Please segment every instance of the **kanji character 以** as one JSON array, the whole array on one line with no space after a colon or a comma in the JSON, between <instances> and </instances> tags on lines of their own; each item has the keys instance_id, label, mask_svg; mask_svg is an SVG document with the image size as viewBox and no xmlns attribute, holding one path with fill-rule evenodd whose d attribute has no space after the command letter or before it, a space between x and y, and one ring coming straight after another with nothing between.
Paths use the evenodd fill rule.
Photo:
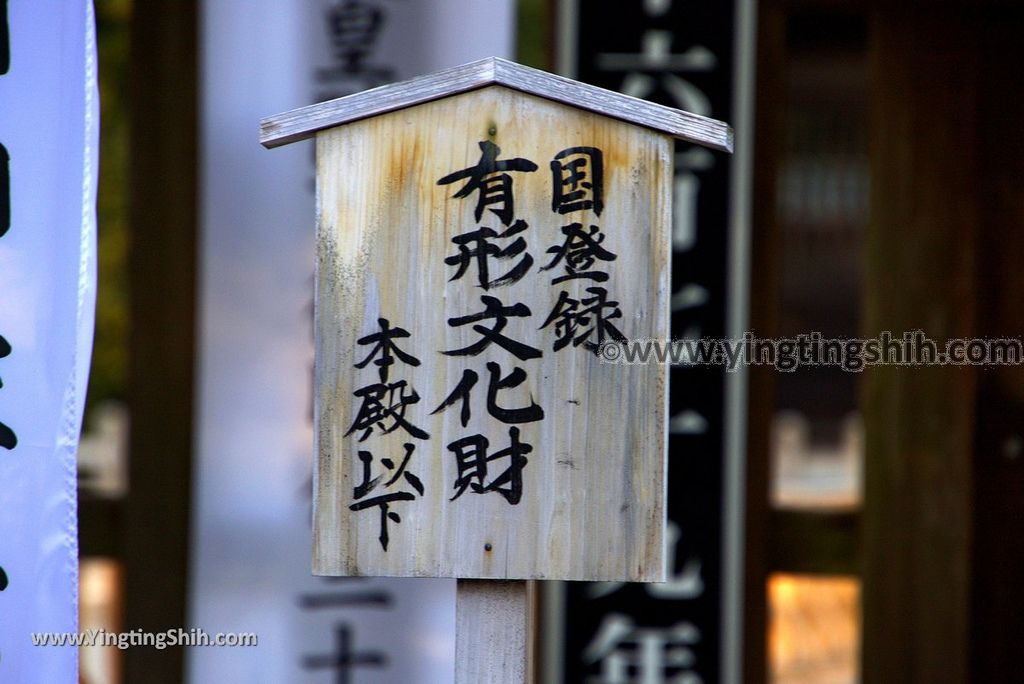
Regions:
<instances>
[{"instance_id":1,"label":"kanji character \u4ee5","mask_svg":"<svg viewBox=\"0 0 1024 684\"><path fill-rule=\"evenodd\" d=\"M415 445L411 443L404 443L405 455L396 469L394 461L389 458L381 458L380 462L387 470L395 472L383 485L384 488L390 487L401 477L422 496L425 492L422 483L418 477L411 472L407 471L409 461L415 449ZM360 499L374 491L384 476L381 475L371 479L371 472L373 460L373 455L370 451L359 450L358 456L362 464L362 482L353 489L353 499Z\"/></svg>"}]
</instances>

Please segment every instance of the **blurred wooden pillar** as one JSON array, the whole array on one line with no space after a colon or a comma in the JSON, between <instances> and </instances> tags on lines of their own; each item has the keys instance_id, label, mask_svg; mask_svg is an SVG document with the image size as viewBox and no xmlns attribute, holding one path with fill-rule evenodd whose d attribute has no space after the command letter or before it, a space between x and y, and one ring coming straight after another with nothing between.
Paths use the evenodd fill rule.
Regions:
<instances>
[{"instance_id":1,"label":"blurred wooden pillar","mask_svg":"<svg viewBox=\"0 0 1024 684\"><path fill-rule=\"evenodd\" d=\"M780 243L776 197L785 121L784 73L786 56L786 2L768 0L758 3L753 176L754 209L752 213L751 243L750 329L765 337L778 334L779 303ZM743 650L743 682L764 683L768 678L768 540L771 535L771 510L769 504L771 445L771 424L776 403L776 372L771 366L752 366L748 368L746 492L745 505L745 560Z\"/></svg>"},{"instance_id":2,"label":"blurred wooden pillar","mask_svg":"<svg viewBox=\"0 0 1024 684\"><path fill-rule=\"evenodd\" d=\"M130 74L131 137L130 194L132 241L130 263L131 315L129 403L131 413L129 487L124 516L125 628L157 632L186 626L188 527L191 493L193 347L195 310L197 33L196 0L146 0L133 3ZM183 680L183 648L158 649L139 647L124 651L125 682L179 682Z\"/></svg>"},{"instance_id":3,"label":"blurred wooden pillar","mask_svg":"<svg viewBox=\"0 0 1024 684\"><path fill-rule=\"evenodd\" d=\"M979 215L977 142L978 36L962 10L925 4L877 2L871 6L869 55L871 208L866 255L865 333L872 336L887 330L896 334L920 328L935 339L972 336L976 331L976 263ZM863 515L863 682L875 683L976 681L969 677L972 475L976 371L966 367L918 368L878 367L866 372L863 401L866 434L865 499Z\"/></svg>"},{"instance_id":4,"label":"blurred wooden pillar","mask_svg":"<svg viewBox=\"0 0 1024 684\"><path fill-rule=\"evenodd\" d=\"M1024 366L995 366L978 373L973 471L974 514L971 595L971 681L984 682L1020 681L1021 677L1021 650L1024 645ZM1024 76L1024 8L989 9L980 25L979 174L981 203L978 274L978 322L982 334L993 337L1024 336Z\"/></svg>"}]
</instances>

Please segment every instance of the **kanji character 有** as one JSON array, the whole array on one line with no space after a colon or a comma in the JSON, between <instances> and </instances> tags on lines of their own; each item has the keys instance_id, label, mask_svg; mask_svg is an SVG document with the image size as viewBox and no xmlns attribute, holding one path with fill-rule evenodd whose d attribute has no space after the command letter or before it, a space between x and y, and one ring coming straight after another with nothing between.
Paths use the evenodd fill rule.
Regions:
<instances>
[{"instance_id":1,"label":"kanji character \u6709","mask_svg":"<svg viewBox=\"0 0 1024 684\"><path fill-rule=\"evenodd\" d=\"M537 165L531 161L521 158L498 161L501 148L489 141L480 141L479 146L482 153L477 165L446 175L437 181L437 185L446 185L461 180L467 180L463 187L452 197L463 198L474 192L478 192L475 217L478 222L487 206L500 219L504 225L508 226L514 216L514 198L512 190L512 178L506 171L532 172L537 170Z\"/></svg>"}]
</instances>

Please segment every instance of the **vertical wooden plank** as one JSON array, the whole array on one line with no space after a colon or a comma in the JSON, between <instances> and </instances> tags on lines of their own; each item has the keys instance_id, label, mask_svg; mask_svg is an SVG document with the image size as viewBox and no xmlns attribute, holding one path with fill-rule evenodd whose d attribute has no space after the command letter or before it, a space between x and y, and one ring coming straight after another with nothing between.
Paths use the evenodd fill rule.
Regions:
<instances>
[{"instance_id":1,"label":"vertical wooden plank","mask_svg":"<svg viewBox=\"0 0 1024 684\"><path fill-rule=\"evenodd\" d=\"M869 44L871 204L866 254L866 288L865 335L921 329L934 338L965 337L975 332L975 256L978 212L976 142L976 63L972 29L958 10L876 3L871 7ZM866 436L865 493L863 528L863 680L867 682L972 682L968 675L973 409L975 373L968 367L869 368L864 377L863 402Z\"/></svg>"},{"instance_id":2,"label":"vertical wooden plank","mask_svg":"<svg viewBox=\"0 0 1024 684\"><path fill-rule=\"evenodd\" d=\"M129 405L131 411L129 489L124 515L125 627L156 632L185 625L191 460L196 206L196 1L157 0L134 3L131 27L131 113L130 222L132 237L130 267L131 315ZM183 680L183 649L134 648L125 651L125 681L178 682Z\"/></svg>"},{"instance_id":3,"label":"vertical wooden plank","mask_svg":"<svg viewBox=\"0 0 1024 684\"><path fill-rule=\"evenodd\" d=\"M531 583L526 581L458 580L456 611L456 684L520 684L533 681L533 641L532 634L535 612Z\"/></svg>"}]
</instances>

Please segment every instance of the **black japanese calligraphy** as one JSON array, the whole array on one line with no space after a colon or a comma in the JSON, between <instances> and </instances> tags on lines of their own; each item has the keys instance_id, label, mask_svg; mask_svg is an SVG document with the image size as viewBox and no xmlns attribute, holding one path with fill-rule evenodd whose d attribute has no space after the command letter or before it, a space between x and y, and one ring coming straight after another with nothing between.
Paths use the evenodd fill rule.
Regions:
<instances>
[{"instance_id":1,"label":"black japanese calligraphy","mask_svg":"<svg viewBox=\"0 0 1024 684\"><path fill-rule=\"evenodd\" d=\"M507 171L532 172L537 170L537 165L531 161L521 158L506 160L498 160L501 149L491 141L480 141L479 146L482 153L477 165L446 175L437 181L438 185L446 185L462 180L466 181L462 188L452 196L456 198L464 198L475 192L478 193L475 217L478 222L482 218L484 209L488 208L508 227L514 216L513 178Z\"/></svg>"},{"instance_id":2,"label":"black japanese calligraphy","mask_svg":"<svg viewBox=\"0 0 1024 684\"><path fill-rule=\"evenodd\" d=\"M0 422L0 446L10 450L15 448L17 444L17 437L14 431L4 423ZM0 358L7 357L12 351L11 347L4 337L0 335ZM3 386L2 380L0 380L0 387Z\"/></svg>"},{"instance_id":3,"label":"black japanese calligraphy","mask_svg":"<svg viewBox=\"0 0 1024 684\"><path fill-rule=\"evenodd\" d=\"M518 504L522 495L522 471L527 463L526 455L532 451L532 446L519 441L520 433L518 427L509 427L510 446L488 456L489 439L479 434L462 438L449 444L448 449L455 455L458 475L453 488L457 490L451 501L460 497L469 488L473 493L481 494L496 492L506 499L509 504L514 505ZM488 482L489 464L503 459L509 459L503 464L506 469Z\"/></svg>"},{"instance_id":4,"label":"black japanese calligraphy","mask_svg":"<svg viewBox=\"0 0 1024 684\"><path fill-rule=\"evenodd\" d=\"M597 261L612 262L618 256L600 246L605 237L598 226L592 225L585 231L581 223L573 223L560 229L565 237L563 245L550 247L546 252L553 255L551 261L539 270L545 271L552 269L560 263L564 265L565 275L553 278L551 284L557 284L571 279L584 278L600 282L607 281L609 276L606 272L592 270Z\"/></svg>"},{"instance_id":5,"label":"black japanese calligraphy","mask_svg":"<svg viewBox=\"0 0 1024 684\"><path fill-rule=\"evenodd\" d=\"M519 303L506 307L496 297L481 295L481 301L485 307L483 312L448 319L448 324L453 327L457 327L481 321L494 319L493 327L489 328L483 325L473 325L473 330L482 336L470 346L460 349L441 352L450 356L476 356L494 343L512 354L522 361L542 357L542 351L501 334L507 325L509 317L529 317L532 312L526 304Z\"/></svg>"},{"instance_id":6,"label":"black japanese calligraphy","mask_svg":"<svg viewBox=\"0 0 1024 684\"><path fill-rule=\"evenodd\" d=\"M0 238L10 229L11 221L10 188L10 158L7 150L1 142L0 145Z\"/></svg>"},{"instance_id":7,"label":"black japanese calligraphy","mask_svg":"<svg viewBox=\"0 0 1024 684\"><path fill-rule=\"evenodd\" d=\"M413 366L419 366L421 361L401 350L393 340L410 337L410 333L401 327L391 328L390 323L387 319L381 318L377 320L381 330L356 340L358 345L374 345L368 355L361 361L355 364L355 368L364 368L372 359L374 364L379 367L380 382L386 382L388 378L389 368L395 361L395 357L407 364ZM379 354L380 358L374 359Z\"/></svg>"},{"instance_id":8,"label":"black japanese calligraphy","mask_svg":"<svg viewBox=\"0 0 1024 684\"><path fill-rule=\"evenodd\" d=\"M376 366L380 382L369 384L355 390L352 395L361 401L352 423L345 436L358 432L357 442L363 442L377 430L383 435L401 428L411 437L422 440L429 439L429 434L406 419L406 409L420 402L420 396L404 379L390 382L391 367L399 361L413 368L420 365L419 359L399 347L396 340L408 340L410 333L402 327L392 326L387 318L378 318L378 330L358 339L357 345L371 348L361 361L354 364L356 369L364 369L372 363ZM380 515L379 541L383 550L387 552L390 539L389 524L402 522L399 513L391 510L392 504L401 501L411 501L425 492L421 479L410 470L410 461L415 450L414 443L405 442L404 454L398 462L388 457L381 457L377 462L379 474L374 477L375 464L372 451L359 449L358 456L361 466L361 481L353 489L353 502L348 509L355 512L377 507ZM369 496L379 489L381 493Z\"/></svg>"},{"instance_id":9,"label":"black japanese calligraphy","mask_svg":"<svg viewBox=\"0 0 1024 684\"><path fill-rule=\"evenodd\" d=\"M526 253L527 245L525 240L521 235L505 247L498 246L492 240L506 239L519 234L526 230L528 226L525 221L519 220L501 234L490 228L481 227L476 230L453 237L451 241L459 247L458 253L444 259L447 265L458 267L455 273L448 282L462 278L472 263L476 262L479 287L487 290L493 287L515 283L528 272L533 263L532 255ZM494 279L490 277L489 259L511 259L521 257L504 275Z\"/></svg>"},{"instance_id":10,"label":"black japanese calligraphy","mask_svg":"<svg viewBox=\"0 0 1024 684\"><path fill-rule=\"evenodd\" d=\"M593 147L571 147L557 153L550 163L553 184L552 201L552 210L561 214L584 210L591 210L599 217L603 210L603 154L600 149Z\"/></svg>"},{"instance_id":11,"label":"black japanese calligraphy","mask_svg":"<svg viewBox=\"0 0 1024 684\"><path fill-rule=\"evenodd\" d=\"M516 367L506 377L502 378L500 367L496 362L488 362L486 366L489 373L489 379L487 397L487 410L491 416L507 424L527 423L542 420L544 416L544 410L530 398L530 406L510 409L498 406L497 395L500 389L514 389L527 380L527 374L522 368ZM470 394L478 379L478 374L471 369L465 369L462 378L451 393L431 415L437 414L461 400L460 420L463 427L467 426L471 417Z\"/></svg>"},{"instance_id":12,"label":"black japanese calligraphy","mask_svg":"<svg viewBox=\"0 0 1024 684\"><path fill-rule=\"evenodd\" d=\"M408 406L418 403L421 399L414 389L409 388L405 379L390 384L376 383L357 389L353 394L362 401L353 422L345 436L358 431L363 431L358 441L363 442L370 436L375 426L383 434L387 434L400 427L414 437L421 439L429 439L429 434L407 421L405 415Z\"/></svg>"},{"instance_id":13,"label":"black japanese calligraphy","mask_svg":"<svg viewBox=\"0 0 1024 684\"><path fill-rule=\"evenodd\" d=\"M9 156L6 148L0 143L0 238L10 229L10 189ZM7 73L10 65L9 30L7 6L7 0L0 0L0 76ZM0 421L0 445L7 449L13 449L17 443L17 438L14 432L7 426ZM5 357L11 353L10 344L0 335L0 358ZM9 584L8 577L4 568L0 565L0 591L5 591Z\"/></svg>"},{"instance_id":14,"label":"black japanese calligraphy","mask_svg":"<svg viewBox=\"0 0 1024 684\"><path fill-rule=\"evenodd\" d=\"M408 469L410 460L415 450L415 444L404 443L405 454L398 466L391 458L380 458L379 462L387 472L372 478L374 455L368 451L359 451L358 455L362 465L362 478L360 483L353 488L353 502L349 507L353 512L378 506L381 515L379 540L383 549L387 551L389 540L389 522L401 523L399 514L390 510L390 504L399 501L411 501L417 497L410 491L389 492L369 498L364 498L378 489L386 490L402 480L401 486L408 486L422 497L425 490L420 479ZM388 475L388 479L381 484L381 480Z\"/></svg>"},{"instance_id":15,"label":"black japanese calligraphy","mask_svg":"<svg viewBox=\"0 0 1024 684\"><path fill-rule=\"evenodd\" d=\"M384 487L389 487L395 483L399 477L404 477L408 484L414 488L422 495L424 491L423 486L419 478L406 470L411 456L416 446L410 443L404 443L405 453L400 465L396 468L394 462L388 458L383 458L379 461L388 469L395 471L391 478L385 482ZM371 479L370 476L373 457L369 451L359 451L359 458L363 465L363 482L355 487L353 495L355 499L360 499L373 491L377 486L382 476Z\"/></svg>"},{"instance_id":16,"label":"black japanese calligraphy","mask_svg":"<svg viewBox=\"0 0 1024 684\"><path fill-rule=\"evenodd\" d=\"M566 291L560 292L559 298L548 317L542 325L542 329L553 323L556 334L553 350L557 351L572 343L573 347L582 346L596 354L604 341L609 338L624 344L627 340L611 321L622 317L618 301L607 301L607 291L601 287L590 287L585 290L593 296L578 299L571 298Z\"/></svg>"},{"instance_id":17,"label":"black japanese calligraphy","mask_svg":"<svg viewBox=\"0 0 1024 684\"><path fill-rule=\"evenodd\" d=\"M0 77L9 71L10 65L10 35L7 6L8 4L7 0L0 0Z\"/></svg>"}]
</instances>

